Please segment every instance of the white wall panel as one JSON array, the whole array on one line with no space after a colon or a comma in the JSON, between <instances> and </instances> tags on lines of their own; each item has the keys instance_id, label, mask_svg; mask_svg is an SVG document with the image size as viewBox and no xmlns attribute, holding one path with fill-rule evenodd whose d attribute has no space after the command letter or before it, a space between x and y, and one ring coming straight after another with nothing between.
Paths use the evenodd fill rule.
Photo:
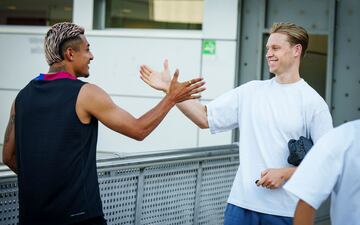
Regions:
<instances>
[{"instance_id":1,"label":"white wall panel","mask_svg":"<svg viewBox=\"0 0 360 225\"><path fill-rule=\"evenodd\" d=\"M25 35L17 34L6 34L0 33L0 60L1 64L0 69L0 88L20 89L41 72L45 72L49 70L44 56L43 49L43 35L33 35L29 34Z\"/></svg>"},{"instance_id":2,"label":"white wall panel","mask_svg":"<svg viewBox=\"0 0 360 225\"><path fill-rule=\"evenodd\" d=\"M199 142L198 146L200 147L205 146L209 146L220 145L231 144L232 142L232 131L228 131L215 134L211 134L209 130L210 129L200 129L199 136Z\"/></svg>"},{"instance_id":3,"label":"white wall panel","mask_svg":"<svg viewBox=\"0 0 360 225\"><path fill-rule=\"evenodd\" d=\"M90 43L91 49L94 55L94 59L90 66L91 77L90 80L103 88L108 92L112 94L146 96L160 96L162 93L153 90L143 83L139 77L139 66L142 64L147 64L158 70L162 70L162 62L166 57L169 61L172 74L177 67L181 70L179 80L182 81L199 76L200 72L201 40L163 39L139 38L111 37L102 37L90 36L88 39Z\"/></svg>"},{"instance_id":4,"label":"white wall panel","mask_svg":"<svg viewBox=\"0 0 360 225\"><path fill-rule=\"evenodd\" d=\"M154 151L170 149L175 149L195 147L197 142L197 127L189 120L175 107L174 107L160 125L142 142L137 141L117 133L102 125L99 128L98 150L118 152L126 152L128 153L135 152ZM124 109L126 110L136 117L140 117L144 113L149 110L158 103L161 99L146 99L127 97L113 97L114 102Z\"/></svg>"},{"instance_id":5,"label":"white wall panel","mask_svg":"<svg viewBox=\"0 0 360 225\"><path fill-rule=\"evenodd\" d=\"M203 32L204 38L209 39L226 39L235 40L236 38L237 32L238 0L204 0L204 9Z\"/></svg>"},{"instance_id":6,"label":"white wall panel","mask_svg":"<svg viewBox=\"0 0 360 225\"><path fill-rule=\"evenodd\" d=\"M207 90L204 92L203 97L205 99L213 99L234 87L235 79L235 65L236 61L235 57L236 53L236 41L216 41L216 53L213 55L203 55L202 66L202 74L205 79L206 83Z\"/></svg>"}]
</instances>

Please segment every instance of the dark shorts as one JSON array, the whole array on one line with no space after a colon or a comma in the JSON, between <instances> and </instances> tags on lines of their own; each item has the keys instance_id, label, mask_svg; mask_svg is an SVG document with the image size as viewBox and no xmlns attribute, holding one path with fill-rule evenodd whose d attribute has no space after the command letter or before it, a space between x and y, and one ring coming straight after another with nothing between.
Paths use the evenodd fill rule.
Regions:
<instances>
[{"instance_id":1,"label":"dark shorts","mask_svg":"<svg viewBox=\"0 0 360 225\"><path fill-rule=\"evenodd\" d=\"M224 217L224 225L292 225L293 223L293 218L291 217L286 217L267 214L257 212L239 207L231 204L227 204Z\"/></svg>"},{"instance_id":2,"label":"dark shorts","mask_svg":"<svg viewBox=\"0 0 360 225\"><path fill-rule=\"evenodd\" d=\"M70 225L107 225L107 223L103 216L98 217L92 218L87 220L72 224Z\"/></svg>"}]
</instances>

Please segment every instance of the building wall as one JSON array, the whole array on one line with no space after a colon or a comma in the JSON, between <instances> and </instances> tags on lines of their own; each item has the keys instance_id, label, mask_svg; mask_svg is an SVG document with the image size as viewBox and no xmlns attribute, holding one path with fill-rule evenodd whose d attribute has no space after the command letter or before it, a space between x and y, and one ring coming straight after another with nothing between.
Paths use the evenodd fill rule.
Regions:
<instances>
[{"instance_id":1,"label":"building wall","mask_svg":"<svg viewBox=\"0 0 360 225\"><path fill-rule=\"evenodd\" d=\"M180 80L184 81L200 75L205 78L207 89L202 96L202 100L205 104L222 93L234 87L237 26L238 0L219 1L215 0L206 0L204 6L203 31L143 30L114 29L108 30L92 30L92 23L93 10L88 0L74 0L74 22L87 28L86 34L95 58L90 65L90 78L84 80L98 85L111 95L115 103L137 117L149 110L162 99L163 93L155 91L142 82L139 76L139 66L146 63L159 70L162 70L162 63L165 58L169 60L171 72L175 72L176 67L180 69ZM0 111L0 136L4 135L11 104L20 89L39 73L48 71L44 56L42 43L47 27L21 27L1 26L0 31L0 93L1 106ZM231 131L216 135L210 135L208 130L200 130L186 118L182 114L178 109L174 108L154 132L142 142L139 142L118 134L100 124L99 133L98 150L121 152L139 152L227 144L232 142ZM206 39L214 40L216 44L216 51L214 55L202 55L202 42Z\"/></svg>"},{"instance_id":2,"label":"building wall","mask_svg":"<svg viewBox=\"0 0 360 225\"><path fill-rule=\"evenodd\" d=\"M86 0L74 0L74 22L87 28L86 33L95 57L90 66L91 77L87 81L97 84L107 91L118 105L138 117L151 108L161 100L163 93L152 90L139 79L138 69L141 64L148 64L158 70L162 70L162 63L165 58L169 59L171 71L180 68L180 80L186 80L200 75L205 78L207 90L202 94L202 100L205 104L231 88L251 80L264 78L267 68L262 66L264 57L263 45L266 40L265 31L275 21L292 21L305 27L310 33L318 35L327 35L327 54L326 59L329 63L326 68L326 101L330 104L335 126L360 117L360 106L357 98L360 93L360 66L357 62L360 55L359 34L359 15L355 13L360 9L360 3L355 0L323 0L299 2L290 0L228 0L224 1L212 0L205 0L203 27L202 31L156 30L128 30L122 29L92 30L93 2ZM47 71L42 46L42 40L48 27L22 27L0 26L0 90L0 137L3 137L8 118L11 103L20 89L39 73ZM138 142L116 133L100 125L98 150L122 152L138 152L225 144L232 143L232 131L210 136L209 130L200 130L187 119L175 107L154 132L144 142ZM202 44L204 40L215 40L216 50L214 55L202 54Z\"/></svg>"},{"instance_id":3,"label":"building wall","mask_svg":"<svg viewBox=\"0 0 360 225\"><path fill-rule=\"evenodd\" d=\"M335 41L334 54L334 71L332 83L333 90L332 95L332 113L335 125L339 125L345 122L360 118L360 102L359 98L360 94L360 65L359 61L360 57L360 14L356 12L360 11L360 2L356 0L343 0L335 2L337 3L336 12Z\"/></svg>"}]
</instances>

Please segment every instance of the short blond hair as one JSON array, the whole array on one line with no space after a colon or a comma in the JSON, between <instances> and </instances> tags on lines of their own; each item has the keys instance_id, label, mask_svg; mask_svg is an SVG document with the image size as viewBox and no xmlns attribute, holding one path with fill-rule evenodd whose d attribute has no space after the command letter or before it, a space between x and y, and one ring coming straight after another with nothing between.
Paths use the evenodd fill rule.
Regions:
<instances>
[{"instance_id":1,"label":"short blond hair","mask_svg":"<svg viewBox=\"0 0 360 225\"><path fill-rule=\"evenodd\" d=\"M293 46L299 43L302 47L301 57L303 57L304 56L308 46L309 41L309 37L307 32L304 28L293 23L289 23L281 22L279 23L274 23L271 27L269 31L270 34L275 33L279 33L286 34L288 38L288 42L289 42L291 46Z\"/></svg>"},{"instance_id":2,"label":"short blond hair","mask_svg":"<svg viewBox=\"0 0 360 225\"><path fill-rule=\"evenodd\" d=\"M84 35L84 28L72 23L66 22L61 22L63 23L58 23L54 25L50 28L46 34L44 42L44 47L46 59L47 62L50 66L55 63L60 62L64 59L63 56L63 51L66 43L70 41L81 40L80 35Z\"/></svg>"}]
</instances>

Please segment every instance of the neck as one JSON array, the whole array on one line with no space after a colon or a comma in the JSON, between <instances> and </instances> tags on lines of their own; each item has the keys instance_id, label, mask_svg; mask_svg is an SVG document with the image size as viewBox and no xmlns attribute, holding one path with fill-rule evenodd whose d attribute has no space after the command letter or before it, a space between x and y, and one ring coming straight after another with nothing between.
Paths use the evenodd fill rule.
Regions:
<instances>
[{"instance_id":1,"label":"neck","mask_svg":"<svg viewBox=\"0 0 360 225\"><path fill-rule=\"evenodd\" d=\"M275 78L277 82L281 84L285 84L294 83L300 80L301 78L299 74L300 73L284 73L280 75L276 75L276 78Z\"/></svg>"},{"instance_id":2,"label":"neck","mask_svg":"<svg viewBox=\"0 0 360 225\"><path fill-rule=\"evenodd\" d=\"M281 84L285 84L294 83L300 80L301 78L299 72L299 68L300 64L298 63L294 63L288 68L284 71L277 74L276 75L276 81Z\"/></svg>"},{"instance_id":3,"label":"neck","mask_svg":"<svg viewBox=\"0 0 360 225\"><path fill-rule=\"evenodd\" d=\"M66 71L66 69L64 65L56 65L54 64L50 66L48 73L54 73L62 71Z\"/></svg>"},{"instance_id":4,"label":"neck","mask_svg":"<svg viewBox=\"0 0 360 225\"><path fill-rule=\"evenodd\" d=\"M62 72L60 71L66 72L73 75L73 76L77 77L73 71L68 69L68 67L62 63L53 63L55 64L51 65L48 72L49 74L53 73Z\"/></svg>"}]
</instances>

